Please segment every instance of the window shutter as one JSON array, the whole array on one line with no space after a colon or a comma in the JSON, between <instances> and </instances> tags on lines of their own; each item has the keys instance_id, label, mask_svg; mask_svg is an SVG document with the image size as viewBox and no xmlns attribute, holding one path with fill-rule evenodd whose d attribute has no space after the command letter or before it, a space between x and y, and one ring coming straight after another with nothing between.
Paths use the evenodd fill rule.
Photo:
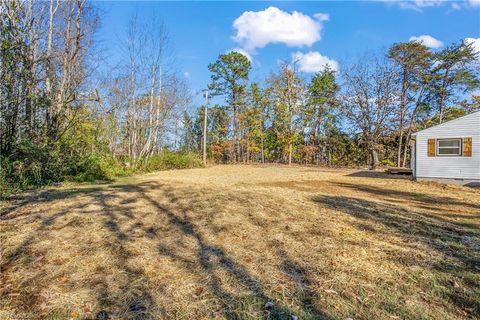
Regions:
<instances>
[{"instance_id":1,"label":"window shutter","mask_svg":"<svg viewBox=\"0 0 480 320\"><path fill-rule=\"evenodd\" d=\"M436 140L434 139L428 139L428 146L427 150L429 158L430 157L434 157L436 154Z\"/></svg>"},{"instance_id":2,"label":"window shutter","mask_svg":"<svg viewBox=\"0 0 480 320\"><path fill-rule=\"evenodd\" d=\"M471 157L472 155L472 138L468 137L463 139L463 156L467 157Z\"/></svg>"}]
</instances>

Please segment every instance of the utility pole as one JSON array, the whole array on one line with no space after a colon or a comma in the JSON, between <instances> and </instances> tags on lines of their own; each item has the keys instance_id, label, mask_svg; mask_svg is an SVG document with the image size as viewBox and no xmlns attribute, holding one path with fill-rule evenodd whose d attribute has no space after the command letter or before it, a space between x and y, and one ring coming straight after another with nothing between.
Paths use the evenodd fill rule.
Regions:
<instances>
[{"instance_id":1,"label":"utility pole","mask_svg":"<svg viewBox=\"0 0 480 320\"><path fill-rule=\"evenodd\" d=\"M204 90L205 98L204 118L203 138L203 162L206 167L206 153L207 133L207 122L208 102L208 90Z\"/></svg>"}]
</instances>

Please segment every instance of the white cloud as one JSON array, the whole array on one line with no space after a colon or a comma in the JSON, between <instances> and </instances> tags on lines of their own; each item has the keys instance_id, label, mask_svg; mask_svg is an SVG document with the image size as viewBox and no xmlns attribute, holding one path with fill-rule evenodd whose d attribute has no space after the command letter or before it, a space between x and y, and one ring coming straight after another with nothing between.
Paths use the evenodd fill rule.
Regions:
<instances>
[{"instance_id":1,"label":"white cloud","mask_svg":"<svg viewBox=\"0 0 480 320\"><path fill-rule=\"evenodd\" d=\"M468 3L471 7L480 7L480 0L469 0Z\"/></svg>"},{"instance_id":2,"label":"white cloud","mask_svg":"<svg viewBox=\"0 0 480 320\"><path fill-rule=\"evenodd\" d=\"M451 8L454 10L460 10L461 8L460 4L459 4L455 2L454 1L451 5Z\"/></svg>"},{"instance_id":3,"label":"white cloud","mask_svg":"<svg viewBox=\"0 0 480 320\"><path fill-rule=\"evenodd\" d=\"M323 13L317 13L313 15L314 17L320 21L329 21L330 17L329 14Z\"/></svg>"},{"instance_id":4,"label":"white cloud","mask_svg":"<svg viewBox=\"0 0 480 320\"><path fill-rule=\"evenodd\" d=\"M298 62L299 67L300 71L307 72L317 72L321 71L325 69L328 64L332 70L337 71L339 70L339 66L338 62L334 60L322 55L318 52L314 51L311 51L307 53L297 52L292 55L292 60Z\"/></svg>"},{"instance_id":5,"label":"white cloud","mask_svg":"<svg viewBox=\"0 0 480 320\"><path fill-rule=\"evenodd\" d=\"M190 79L190 73L187 71L184 72L184 77L188 79L189 77Z\"/></svg>"},{"instance_id":6,"label":"white cloud","mask_svg":"<svg viewBox=\"0 0 480 320\"><path fill-rule=\"evenodd\" d=\"M241 48L235 48L229 51L230 52L237 52L242 54L247 57L250 62L251 62L253 61L252 57L248 52Z\"/></svg>"},{"instance_id":7,"label":"white cloud","mask_svg":"<svg viewBox=\"0 0 480 320\"><path fill-rule=\"evenodd\" d=\"M465 38L464 41L465 43L470 44L471 44L476 53L480 55L480 38Z\"/></svg>"},{"instance_id":8,"label":"white cloud","mask_svg":"<svg viewBox=\"0 0 480 320\"><path fill-rule=\"evenodd\" d=\"M233 26L236 31L236 35L232 38L247 52L254 53L257 48L262 48L272 43L282 43L288 46L293 47L311 46L317 41L321 39L321 31L323 27L323 22L329 19L328 14L318 13L311 17L300 12L294 11L291 13L285 12L275 7L270 7L262 11L246 11L233 22Z\"/></svg>"},{"instance_id":9,"label":"white cloud","mask_svg":"<svg viewBox=\"0 0 480 320\"><path fill-rule=\"evenodd\" d=\"M421 43L427 47L432 48L439 48L443 46L443 43L439 40L436 39L429 35L422 35L418 36L414 36L410 37L409 41L416 41Z\"/></svg>"},{"instance_id":10,"label":"white cloud","mask_svg":"<svg viewBox=\"0 0 480 320\"><path fill-rule=\"evenodd\" d=\"M448 0L381 0L384 2L391 5L396 5L402 9L408 9L413 10L420 11L424 8L438 6L442 5Z\"/></svg>"},{"instance_id":11,"label":"white cloud","mask_svg":"<svg viewBox=\"0 0 480 320\"><path fill-rule=\"evenodd\" d=\"M454 10L459 10L463 7L464 8L471 8L480 7L480 0L460 0L456 2L452 2L451 0L376 0L381 1L386 3L389 5L395 5L403 9L408 9L418 11L422 11L424 8L440 6L450 3L451 8Z\"/></svg>"},{"instance_id":12,"label":"white cloud","mask_svg":"<svg viewBox=\"0 0 480 320\"><path fill-rule=\"evenodd\" d=\"M453 2L451 5L451 6L453 10L460 10L463 8L471 9L472 8L476 8L480 7L480 0L466 0L468 1Z\"/></svg>"}]
</instances>

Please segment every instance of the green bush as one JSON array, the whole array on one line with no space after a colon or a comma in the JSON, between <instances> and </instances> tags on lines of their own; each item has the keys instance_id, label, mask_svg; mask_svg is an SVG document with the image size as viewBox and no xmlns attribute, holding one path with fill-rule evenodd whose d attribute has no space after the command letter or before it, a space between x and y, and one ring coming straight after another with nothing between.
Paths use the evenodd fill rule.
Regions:
<instances>
[{"instance_id":1,"label":"green bush","mask_svg":"<svg viewBox=\"0 0 480 320\"><path fill-rule=\"evenodd\" d=\"M139 170L149 172L161 170L182 169L201 167L203 166L203 162L196 154L187 152L177 152L165 151L159 154L154 155L144 162L139 165Z\"/></svg>"},{"instance_id":2,"label":"green bush","mask_svg":"<svg viewBox=\"0 0 480 320\"><path fill-rule=\"evenodd\" d=\"M132 162L128 159L115 159L109 153L98 151L88 154L84 153L85 149L77 148L75 144L63 143L56 145L38 146L27 142L19 147L14 159L8 158L0 158L0 196L6 196L17 191L61 181L71 181L82 182L104 180L128 176L138 172L149 172L161 170L194 168L204 166L201 160L195 153L165 151L135 165L125 165Z\"/></svg>"},{"instance_id":3,"label":"green bush","mask_svg":"<svg viewBox=\"0 0 480 320\"><path fill-rule=\"evenodd\" d=\"M22 162L24 161L9 161L9 159L2 159L0 166L0 193L2 196L13 192L19 190L28 188L32 186L40 185L42 181L42 168L40 163L36 161Z\"/></svg>"},{"instance_id":4,"label":"green bush","mask_svg":"<svg viewBox=\"0 0 480 320\"><path fill-rule=\"evenodd\" d=\"M68 168L69 172L66 176L68 180L71 180L79 182L91 181L100 180L108 180L109 178L106 168L108 166L108 162L96 155L86 155L88 156L81 157Z\"/></svg>"},{"instance_id":5,"label":"green bush","mask_svg":"<svg viewBox=\"0 0 480 320\"><path fill-rule=\"evenodd\" d=\"M385 160L381 160L380 163L381 166L391 167L395 167L396 165L392 160L388 159L383 159Z\"/></svg>"},{"instance_id":6,"label":"green bush","mask_svg":"<svg viewBox=\"0 0 480 320\"><path fill-rule=\"evenodd\" d=\"M0 157L0 172L1 194L4 195L11 193L17 190L25 189L34 186L41 185L44 181L52 178L49 169L48 161L49 157L47 152L39 147L27 141L17 146L17 152L15 153L13 158Z\"/></svg>"},{"instance_id":7,"label":"green bush","mask_svg":"<svg viewBox=\"0 0 480 320\"><path fill-rule=\"evenodd\" d=\"M111 178L120 177L126 177L131 175L135 173L135 172L134 168L125 166L125 163L130 161L123 159L118 159L110 158L106 160L104 160L103 166L104 164L104 169L107 177Z\"/></svg>"}]
</instances>

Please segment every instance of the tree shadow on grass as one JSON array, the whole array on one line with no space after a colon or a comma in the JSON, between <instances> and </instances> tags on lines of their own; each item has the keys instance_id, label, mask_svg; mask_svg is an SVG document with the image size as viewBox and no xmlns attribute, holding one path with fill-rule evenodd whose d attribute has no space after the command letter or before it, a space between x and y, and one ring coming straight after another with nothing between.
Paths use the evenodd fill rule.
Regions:
<instances>
[{"instance_id":1,"label":"tree shadow on grass","mask_svg":"<svg viewBox=\"0 0 480 320\"><path fill-rule=\"evenodd\" d=\"M185 267L190 269L200 267L201 272L208 281L208 287L221 303L222 307L222 316L228 319L242 319L242 304L246 303L255 304L265 319L290 319L294 312L287 307L279 305L260 311L266 303L275 300L265 292L261 280L255 278L240 264L235 261L220 247L209 243L195 225L188 217L189 205L181 205L177 196L170 187L153 182L149 182L133 186L128 186L129 192L133 192L149 202L156 210L158 214L167 216L169 222L181 232L181 236L185 236L194 239L198 247L194 260L187 259L181 256L182 248L168 247L159 242L158 247L160 254L171 258ZM216 273L220 270L227 273L240 286L247 289L250 295L241 297L233 294L223 288L222 281ZM327 314L309 307L313 303L310 301L304 305L302 312L312 319L332 319ZM168 207L147 193L152 189L161 191L166 200ZM195 203L196 198L190 197L191 204ZM181 198L185 199L189 194L183 194ZM172 205L176 209L170 209Z\"/></svg>"},{"instance_id":2,"label":"tree shadow on grass","mask_svg":"<svg viewBox=\"0 0 480 320\"><path fill-rule=\"evenodd\" d=\"M325 313L318 309L315 305L315 299L319 299L312 288L312 284L308 276L307 270L291 257L290 257L288 253L283 250L279 250L279 256L283 257L281 267L282 271L295 283L296 289L296 294L299 298L303 311L314 316L320 319L329 319Z\"/></svg>"},{"instance_id":3,"label":"tree shadow on grass","mask_svg":"<svg viewBox=\"0 0 480 320\"><path fill-rule=\"evenodd\" d=\"M397 179L406 180L412 180L412 179L411 175L402 175L396 174L398 175L390 174L388 173L383 171L361 170L362 171L357 171L349 174L346 176L353 177L373 178L382 179L394 179L399 180Z\"/></svg>"},{"instance_id":4,"label":"tree shadow on grass","mask_svg":"<svg viewBox=\"0 0 480 320\"><path fill-rule=\"evenodd\" d=\"M110 252L116 252L113 257L115 266L119 273L127 277L125 282L117 284L121 287L121 296L118 296L110 290L105 279L100 285L97 301L97 318L113 316L122 318L139 320L152 318L152 311L160 312L159 308L156 304L148 285L148 279L143 269L130 263L132 255L127 248L128 243L135 241L132 237L136 230L144 228L141 221L134 222L131 227L123 231L121 226L120 217L133 221L138 219L131 210L122 203L125 199L119 205L115 205L109 202L109 200L119 200L117 195L109 190L105 191L91 194L95 201L99 204L102 209L104 220L104 226L114 238L108 245L110 247ZM124 186L122 191L131 191L130 186ZM128 201L129 204L134 201Z\"/></svg>"},{"instance_id":5,"label":"tree shadow on grass","mask_svg":"<svg viewBox=\"0 0 480 320\"><path fill-rule=\"evenodd\" d=\"M65 208L47 217L43 217L42 215L37 215L36 219L40 220L40 226L36 229L34 233L29 236L20 244L13 250L3 257L4 259L4 263L10 264L20 256L25 253L34 242L40 240L41 236L47 233L52 225L60 218L64 216L73 210L85 208L87 205L86 203L79 205L72 205ZM9 217L11 219L15 217ZM0 271L2 266L0 265Z\"/></svg>"},{"instance_id":6,"label":"tree shadow on grass","mask_svg":"<svg viewBox=\"0 0 480 320\"><path fill-rule=\"evenodd\" d=\"M60 190L52 189L41 190L31 193L27 193L10 196L6 199L4 208L0 208L0 220L6 220L16 218L22 214L13 214L19 209L29 204L33 204L37 205L42 203L46 203L54 201L69 198L78 195L84 195L103 190L101 187L80 187L78 188L72 188ZM28 211L23 213L23 215L28 214Z\"/></svg>"},{"instance_id":7,"label":"tree shadow on grass","mask_svg":"<svg viewBox=\"0 0 480 320\"><path fill-rule=\"evenodd\" d=\"M460 201L454 198L445 196L432 196L427 194L416 192L403 191L368 185L363 184L343 183L338 183L338 185L342 187L382 197L384 199L388 197L389 198L405 200L410 202L414 202L418 204L433 205L449 205L462 206L480 210L480 204L477 204L469 202Z\"/></svg>"},{"instance_id":8,"label":"tree shadow on grass","mask_svg":"<svg viewBox=\"0 0 480 320\"><path fill-rule=\"evenodd\" d=\"M136 230L130 229L128 233L123 232L119 224L119 216L123 216L129 219L134 219L133 215L126 206L118 206L107 203L109 200L116 199L115 195L105 188L88 187L62 190L54 190L42 191L32 196L16 199L19 201L16 206L10 208L8 215L1 217L5 220L12 220L11 223L20 216L14 211L26 204L34 205L57 200L61 200L76 196L88 196L52 214L40 213L31 216L32 222L39 221L39 226L28 235L21 243L4 255L0 266L2 281L7 279L11 267L17 265L23 261L30 261L29 256L34 256L39 254L32 251L34 245L46 239L53 230L64 227L58 225L58 220L75 211L84 213L88 215L91 211L82 211L89 205L96 202L101 206L104 226L115 239L102 248L91 248L95 250L108 250L115 253L115 264L120 274L126 275L127 281L119 285L123 286L121 297L114 296L110 292L106 281L88 280L84 287L99 291L97 307L97 318L108 319L116 315L109 310L119 311L120 318L137 319L151 319L150 310L157 308L147 287L146 276L141 268L129 265L130 253L125 249L125 245L130 239L130 235ZM48 316L41 312L36 311L42 302L40 298L43 288L40 284L43 276L39 270L35 270L30 277L30 285L24 284L28 292L28 297L21 293L14 303L24 311L30 311L39 317ZM55 317L58 312L63 315L66 311L51 310L51 316ZM39 283L33 285L34 279L38 279ZM27 270L33 266L26 265ZM71 224L71 220L66 225Z\"/></svg>"},{"instance_id":9,"label":"tree shadow on grass","mask_svg":"<svg viewBox=\"0 0 480 320\"><path fill-rule=\"evenodd\" d=\"M85 208L87 204L81 204L79 205L71 205L47 217L43 217L42 215L38 215L35 219L40 220L40 224L38 228L28 236L18 245L12 250L5 252L3 246L1 247L0 272L0 283L5 284L7 283L8 275L9 270L16 265L21 264L26 265L30 265L36 261L42 261L44 253L40 252L33 252L32 247L35 243L40 241L50 232L51 228L57 220L63 217L73 210ZM31 310L37 308L41 303L40 295L37 292L42 289L38 284L34 290L26 290L26 293L22 294L14 294L18 298L14 298L17 304L25 310ZM38 279L40 275L38 275L29 278L29 283L35 283ZM8 292L8 289L7 292L2 292L2 295Z\"/></svg>"},{"instance_id":10,"label":"tree shadow on grass","mask_svg":"<svg viewBox=\"0 0 480 320\"><path fill-rule=\"evenodd\" d=\"M454 198L445 196L434 196L422 193L416 192L403 191L374 186L346 183L338 183L339 186L361 192L374 197L393 204L407 205L420 210L408 211L412 214L416 214L423 219L431 218L440 223L446 223L456 227L461 228L462 233L468 234L472 231L480 231L480 224L462 222L453 220L447 218L460 219L480 219L480 204L476 204L471 202L460 201ZM476 211L476 213L468 214L458 214L464 209Z\"/></svg>"},{"instance_id":11,"label":"tree shadow on grass","mask_svg":"<svg viewBox=\"0 0 480 320\"><path fill-rule=\"evenodd\" d=\"M381 203L358 198L341 196L315 196L312 200L320 205L352 216L358 219L372 223L378 223L386 227L392 232L406 239L409 243L414 242L419 243L445 256L441 262L436 262L431 268L447 276L443 278L463 284L463 289L448 282L443 284L447 290L446 294L452 303L462 310L474 316L480 316L480 284L478 283L480 266L480 233L477 229L473 230L467 230L453 223L417 212L393 204ZM375 194L380 193L375 188L360 186L364 190L368 190ZM388 195L409 196L409 193L395 192ZM424 201L434 201L425 197ZM423 261L418 261L419 265L424 265Z\"/></svg>"},{"instance_id":12,"label":"tree shadow on grass","mask_svg":"<svg viewBox=\"0 0 480 320\"><path fill-rule=\"evenodd\" d=\"M206 288L215 296L214 303L220 303L219 316L229 319L239 319L252 318L276 319L290 319L293 314L300 313L303 319L334 319L326 313L312 307L314 297L309 289L305 289L299 306L294 309L284 304L280 298L269 294L266 290L267 280L255 277L242 264L231 257L222 246L214 244L209 240L217 235L216 226L206 216L201 230L197 227L195 219L188 215L193 212L202 214L203 207L196 202L206 201L201 193L192 193L189 188L176 189L153 181L132 185L115 185L99 188L78 188L56 191L49 191L36 197L22 199L29 204L35 204L81 196L80 200L59 210L46 214L39 213L31 217L35 220L40 218L40 224L26 239L6 256L2 268L15 264L41 241L47 238L53 230L58 230L64 226L65 217L60 224L58 219L67 216L68 223L72 222L68 214L74 211L76 218L79 214L94 215L91 219L102 222L102 226L109 236L92 250L110 253L115 271L100 270L97 274L86 280L82 288L96 295L96 304L95 311L99 318L145 319L168 316L163 306L158 304L154 297L161 288L152 289L149 279L142 266L135 265L134 254L131 247L139 238L146 237L152 244L156 244L157 251L141 253L150 256L168 257L181 264L197 275L206 280ZM193 258L187 259L182 254L184 249L179 242L168 246L162 241L162 233L163 223L172 227L178 232L178 238L185 237L194 242ZM138 206L137 201L146 202L147 214L152 214L157 223L148 223L142 220L144 210L134 211ZM291 262L286 261L278 271L292 270L305 274L305 270L301 270ZM33 302L28 307L32 314L45 315L40 309L40 301ZM40 296L43 288L32 283L29 287L33 296ZM11 208L6 217L10 224L14 223L17 216L15 209ZM118 274L120 278L114 278L116 289L110 288L112 274ZM101 208L86 212L86 207L93 204ZM38 271L30 270L42 280L45 275ZM254 226L258 224L254 217L246 216ZM273 308L264 308L265 304L270 301L274 302ZM17 304L14 306L27 310L27 305ZM226 278L231 287L226 287ZM87 231L79 229L79 233Z\"/></svg>"}]
</instances>

